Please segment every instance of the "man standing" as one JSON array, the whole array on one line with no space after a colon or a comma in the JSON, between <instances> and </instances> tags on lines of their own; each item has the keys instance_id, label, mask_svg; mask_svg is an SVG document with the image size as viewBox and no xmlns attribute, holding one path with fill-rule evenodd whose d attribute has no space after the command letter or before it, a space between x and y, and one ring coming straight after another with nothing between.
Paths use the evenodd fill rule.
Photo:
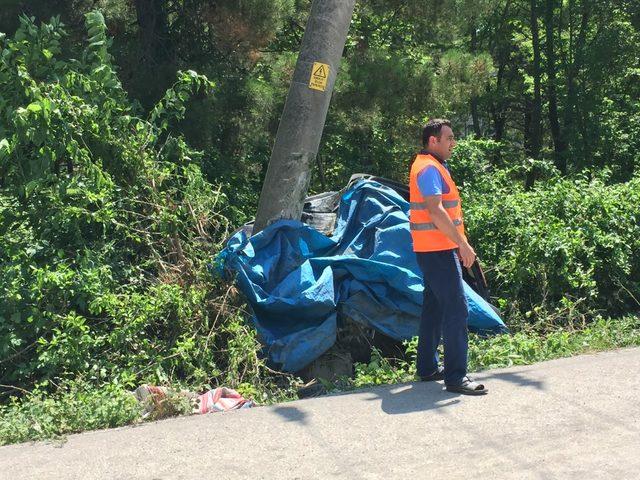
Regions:
<instances>
[{"instance_id":1,"label":"man standing","mask_svg":"<svg viewBox=\"0 0 640 480\"><path fill-rule=\"evenodd\" d=\"M464 292L460 260L465 267L471 267L476 256L465 235L461 204L458 190L448 170L447 163L456 144L449 120L435 119L429 121L423 128L422 136L423 148L412 163L410 174L410 226L414 251L424 279L424 293L417 354L417 375L424 381L444 379L445 387L448 391L474 395L485 394L489 390L467 377L468 334L467 330L468 308ZM442 337L444 348L444 368L438 366L437 348Z\"/></svg>"}]
</instances>

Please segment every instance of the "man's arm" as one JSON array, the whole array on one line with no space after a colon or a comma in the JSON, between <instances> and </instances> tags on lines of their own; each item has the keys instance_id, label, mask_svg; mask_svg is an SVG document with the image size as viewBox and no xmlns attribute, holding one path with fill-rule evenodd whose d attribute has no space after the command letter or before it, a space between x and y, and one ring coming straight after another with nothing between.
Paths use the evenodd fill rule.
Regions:
<instances>
[{"instance_id":1,"label":"man's arm","mask_svg":"<svg viewBox=\"0 0 640 480\"><path fill-rule=\"evenodd\" d=\"M470 268L474 263L476 256L475 252L465 238L460 234L447 213L442 204L441 195L430 195L424 197L426 205L432 220L438 229L459 246L460 257L463 264L466 268Z\"/></svg>"}]
</instances>

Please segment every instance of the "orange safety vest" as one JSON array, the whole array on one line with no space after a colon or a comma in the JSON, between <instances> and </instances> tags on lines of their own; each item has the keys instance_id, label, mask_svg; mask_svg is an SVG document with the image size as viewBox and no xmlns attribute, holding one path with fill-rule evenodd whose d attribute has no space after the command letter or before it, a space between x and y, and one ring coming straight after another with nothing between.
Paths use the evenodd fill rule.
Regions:
<instances>
[{"instance_id":1,"label":"orange safety vest","mask_svg":"<svg viewBox=\"0 0 640 480\"><path fill-rule=\"evenodd\" d=\"M460 234L465 238L461 202L458 190L449 172L434 156L427 154L418 154L411 167L409 184L410 190L410 228L413 241L413 251L418 252L428 252L455 249L459 246L436 227L432 220L424 199L419 189L417 181L418 175L426 166L434 166L439 171L449 188L449 193L442 193L442 204Z\"/></svg>"}]
</instances>

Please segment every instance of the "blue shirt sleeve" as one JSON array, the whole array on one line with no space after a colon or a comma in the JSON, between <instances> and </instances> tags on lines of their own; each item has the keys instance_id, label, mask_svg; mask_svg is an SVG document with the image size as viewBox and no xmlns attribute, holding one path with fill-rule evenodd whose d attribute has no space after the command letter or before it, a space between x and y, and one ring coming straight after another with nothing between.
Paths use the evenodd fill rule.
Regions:
<instances>
[{"instance_id":1,"label":"blue shirt sleeve","mask_svg":"<svg viewBox=\"0 0 640 480\"><path fill-rule=\"evenodd\" d=\"M443 191L446 188L441 173L432 165L426 167L418 173L417 179L418 187L422 196L442 195Z\"/></svg>"}]
</instances>

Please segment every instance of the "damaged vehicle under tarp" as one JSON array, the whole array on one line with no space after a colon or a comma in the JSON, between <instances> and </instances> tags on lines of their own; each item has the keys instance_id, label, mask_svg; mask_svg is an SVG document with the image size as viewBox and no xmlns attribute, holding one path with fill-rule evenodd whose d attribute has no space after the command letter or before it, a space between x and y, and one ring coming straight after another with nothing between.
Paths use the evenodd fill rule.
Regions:
<instances>
[{"instance_id":1,"label":"damaged vehicle under tarp","mask_svg":"<svg viewBox=\"0 0 640 480\"><path fill-rule=\"evenodd\" d=\"M215 269L233 276L254 311L253 322L271 365L284 372L299 372L338 343L341 350L359 362L376 342L389 344L417 336L423 295L422 277L413 252L408 218L409 204L407 187L391 180L363 174L353 176L346 187L340 191L323 193L306 198L301 221L279 220L251 237L252 224L247 224L232 235L214 261ZM473 272L465 272L465 292L469 306L469 331L488 334L504 332L506 328L496 311L488 302L488 294L482 273L477 265Z\"/></svg>"}]
</instances>

